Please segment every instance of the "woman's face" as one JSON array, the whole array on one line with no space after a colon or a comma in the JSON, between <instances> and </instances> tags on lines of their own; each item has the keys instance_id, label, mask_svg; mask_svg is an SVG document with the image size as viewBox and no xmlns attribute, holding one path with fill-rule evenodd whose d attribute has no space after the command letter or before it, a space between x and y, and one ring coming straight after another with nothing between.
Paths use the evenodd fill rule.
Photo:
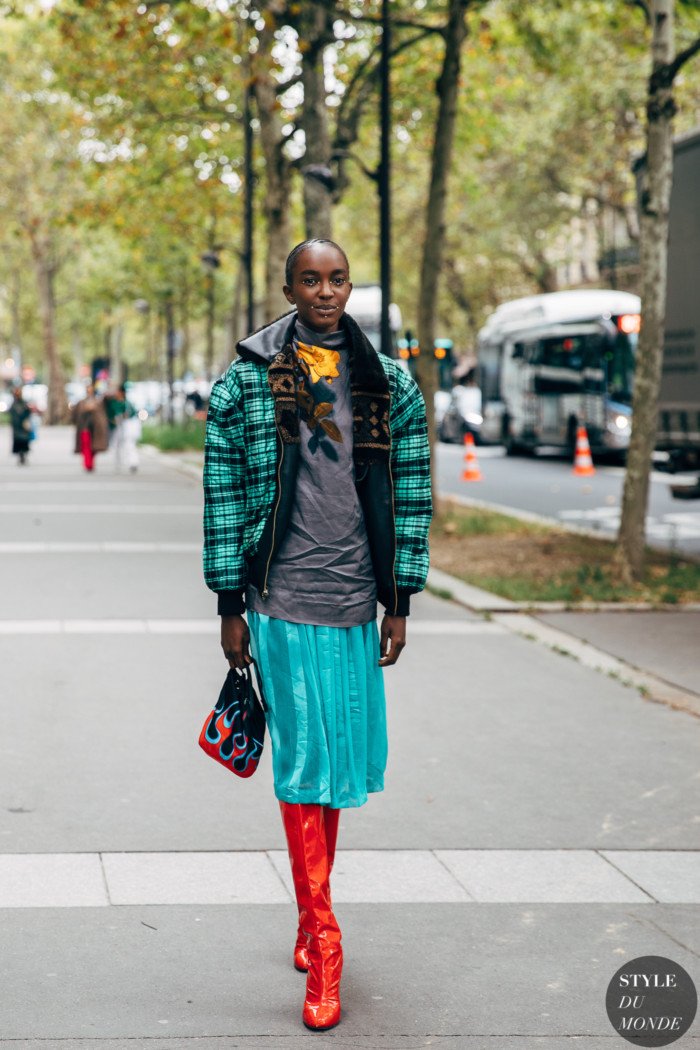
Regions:
<instances>
[{"instance_id":1,"label":"woman's face","mask_svg":"<svg viewBox=\"0 0 700 1050\"><path fill-rule=\"evenodd\" d=\"M288 301L296 306L300 320L303 324L320 332L329 333L337 330L352 288L346 261L341 252L329 245L322 244L309 246L301 252L295 261L291 286L285 285L283 291Z\"/></svg>"}]
</instances>

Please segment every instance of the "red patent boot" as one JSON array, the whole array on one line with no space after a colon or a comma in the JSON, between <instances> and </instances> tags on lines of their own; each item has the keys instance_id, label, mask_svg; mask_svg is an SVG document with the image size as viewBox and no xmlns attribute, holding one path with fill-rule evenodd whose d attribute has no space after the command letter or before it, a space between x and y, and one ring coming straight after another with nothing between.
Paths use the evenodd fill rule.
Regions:
<instances>
[{"instance_id":1,"label":"red patent boot","mask_svg":"<svg viewBox=\"0 0 700 1050\"><path fill-rule=\"evenodd\" d=\"M332 871L336 848L340 810L325 806L323 810L326 838L329 878ZM300 972L308 972L308 965L307 939L303 927L303 916L300 911L298 934L294 952L294 967Z\"/></svg>"},{"instance_id":2,"label":"red patent boot","mask_svg":"<svg viewBox=\"0 0 700 1050\"><path fill-rule=\"evenodd\" d=\"M280 801L298 907L303 917L303 929L307 939L308 967L305 1001L302 1018L305 1026L313 1030L326 1030L338 1024L341 1012L339 989L342 967L341 933L331 907L328 874L328 858L323 807L316 804L292 804Z\"/></svg>"}]
</instances>

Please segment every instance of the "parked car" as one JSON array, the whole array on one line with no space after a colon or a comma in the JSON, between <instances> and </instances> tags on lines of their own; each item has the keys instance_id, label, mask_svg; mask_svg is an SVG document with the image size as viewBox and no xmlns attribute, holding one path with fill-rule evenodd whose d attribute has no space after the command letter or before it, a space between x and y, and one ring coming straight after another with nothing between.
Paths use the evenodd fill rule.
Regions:
<instances>
[{"instance_id":1,"label":"parked car","mask_svg":"<svg viewBox=\"0 0 700 1050\"><path fill-rule=\"evenodd\" d=\"M480 430L483 419L481 411L482 406L481 389L473 383L460 384L456 385L448 396L449 400L442 418L438 426L438 434L441 441L448 443L462 443L465 435L469 433L473 436L475 443L479 444L481 440Z\"/></svg>"}]
</instances>

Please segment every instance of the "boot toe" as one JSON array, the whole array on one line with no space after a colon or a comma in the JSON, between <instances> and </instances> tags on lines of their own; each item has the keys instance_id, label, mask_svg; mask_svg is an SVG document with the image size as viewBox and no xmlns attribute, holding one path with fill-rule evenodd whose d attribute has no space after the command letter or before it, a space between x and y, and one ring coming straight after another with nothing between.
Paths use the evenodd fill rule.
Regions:
<instances>
[{"instance_id":1,"label":"boot toe","mask_svg":"<svg viewBox=\"0 0 700 1050\"><path fill-rule=\"evenodd\" d=\"M339 1024L341 1011L340 1003L337 999L336 1001L327 1001L315 1004L305 1003L303 1011L303 1022L306 1027L312 1030L325 1030L334 1027Z\"/></svg>"}]
</instances>

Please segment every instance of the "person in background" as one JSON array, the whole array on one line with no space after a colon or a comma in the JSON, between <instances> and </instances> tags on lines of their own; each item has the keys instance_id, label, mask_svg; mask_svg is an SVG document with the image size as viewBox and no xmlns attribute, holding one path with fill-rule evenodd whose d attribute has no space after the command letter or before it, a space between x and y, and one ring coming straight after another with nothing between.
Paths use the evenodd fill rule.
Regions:
<instances>
[{"instance_id":1,"label":"person in background","mask_svg":"<svg viewBox=\"0 0 700 1050\"><path fill-rule=\"evenodd\" d=\"M139 459L137 443L141 435L141 425L136 409L127 397L127 384L123 383L118 389L108 400L107 411L111 431L110 444L114 450L116 471L120 471L123 463L132 474L137 471L139 464Z\"/></svg>"},{"instance_id":2,"label":"person in background","mask_svg":"<svg viewBox=\"0 0 700 1050\"><path fill-rule=\"evenodd\" d=\"M97 453L106 451L109 446L109 429L107 416L102 399L96 396L94 384L89 384L86 391L86 396L74 406L72 415L76 427L75 454L82 454L85 471L92 472L94 469L94 460Z\"/></svg>"},{"instance_id":3,"label":"person in background","mask_svg":"<svg viewBox=\"0 0 700 1050\"><path fill-rule=\"evenodd\" d=\"M32 434L31 411L29 406L23 399L21 387L17 386L13 392L13 401L9 410L10 420L12 431L12 453L18 456L18 465L26 465Z\"/></svg>"}]
</instances>

